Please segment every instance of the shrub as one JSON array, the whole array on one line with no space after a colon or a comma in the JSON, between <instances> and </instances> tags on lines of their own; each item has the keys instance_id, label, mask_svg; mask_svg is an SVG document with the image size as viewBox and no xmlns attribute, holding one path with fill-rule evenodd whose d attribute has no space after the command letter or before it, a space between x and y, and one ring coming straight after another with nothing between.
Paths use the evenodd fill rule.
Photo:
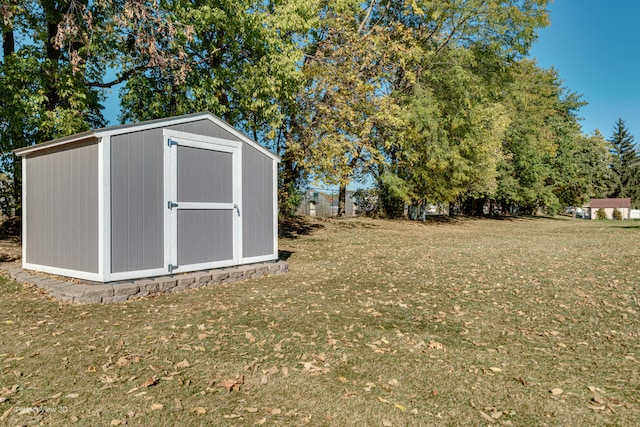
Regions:
<instances>
[{"instance_id":1,"label":"shrub","mask_svg":"<svg viewBox=\"0 0 640 427\"><path fill-rule=\"evenodd\" d=\"M607 219L607 216L605 211L603 208L599 208L596 213L596 218L599 220L603 220Z\"/></svg>"},{"instance_id":2,"label":"shrub","mask_svg":"<svg viewBox=\"0 0 640 427\"><path fill-rule=\"evenodd\" d=\"M622 215L620 211L616 208L615 208L612 214L613 219L616 220L622 220Z\"/></svg>"}]
</instances>

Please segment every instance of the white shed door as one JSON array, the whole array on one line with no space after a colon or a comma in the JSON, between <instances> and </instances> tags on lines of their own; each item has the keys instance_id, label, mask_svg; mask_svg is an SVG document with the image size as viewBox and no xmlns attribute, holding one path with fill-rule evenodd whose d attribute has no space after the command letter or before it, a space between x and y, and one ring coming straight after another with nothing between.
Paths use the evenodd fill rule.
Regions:
<instances>
[{"instance_id":1,"label":"white shed door","mask_svg":"<svg viewBox=\"0 0 640 427\"><path fill-rule=\"evenodd\" d=\"M239 192L240 182L241 153L239 143L212 138L175 132L164 132L170 161L170 189L167 204L170 219L169 254L168 272L173 273L234 265L238 263L241 248Z\"/></svg>"}]
</instances>

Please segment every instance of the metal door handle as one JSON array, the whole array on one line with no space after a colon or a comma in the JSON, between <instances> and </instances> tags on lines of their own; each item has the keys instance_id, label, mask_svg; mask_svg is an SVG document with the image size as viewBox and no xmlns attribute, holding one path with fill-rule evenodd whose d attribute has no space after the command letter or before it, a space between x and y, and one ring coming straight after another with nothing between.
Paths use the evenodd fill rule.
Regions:
<instances>
[{"instance_id":1,"label":"metal door handle","mask_svg":"<svg viewBox=\"0 0 640 427\"><path fill-rule=\"evenodd\" d=\"M238 216L240 216L240 212L239 208L237 204L232 205L234 206L234 209L236 209L238 214Z\"/></svg>"}]
</instances>

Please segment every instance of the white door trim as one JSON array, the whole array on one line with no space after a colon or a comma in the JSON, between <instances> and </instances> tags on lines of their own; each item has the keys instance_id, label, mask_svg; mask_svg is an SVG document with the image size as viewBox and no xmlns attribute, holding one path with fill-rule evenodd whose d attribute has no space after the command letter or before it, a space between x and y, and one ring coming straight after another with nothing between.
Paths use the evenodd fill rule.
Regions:
<instances>
[{"instance_id":1,"label":"white door trim","mask_svg":"<svg viewBox=\"0 0 640 427\"><path fill-rule=\"evenodd\" d=\"M164 217L165 223L165 265L167 273L176 273L229 266L238 265L242 255L242 222L240 217L242 210L241 186L242 166L242 143L223 139L165 129L163 133L165 177L164 195L165 213ZM232 153L232 173L233 201L229 203L220 203L178 202L177 185L177 170L178 166L177 151L177 146L183 146ZM184 209L234 210L233 221L232 241L233 259L194 264L183 266L178 265L177 242L178 235L177 224L177 217L178 211ZM169 203L178 203L178 206L170 206Z\"/></svg>"}]
</instances>

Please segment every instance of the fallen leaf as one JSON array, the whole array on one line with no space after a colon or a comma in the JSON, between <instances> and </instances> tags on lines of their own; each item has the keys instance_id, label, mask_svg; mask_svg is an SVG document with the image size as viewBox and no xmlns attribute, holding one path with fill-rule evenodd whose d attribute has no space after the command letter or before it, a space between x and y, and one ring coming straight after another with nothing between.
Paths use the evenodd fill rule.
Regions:
<instances>
[{"instance_id":1,"label":"fallen leaf","mask_svg":"<svg viewBox=\"0 0 640 427\"><path fill-rule=\"evenodd\" d=\"M385 419L384 418L382 422L384 427L392 427L393 424L389 421Z\"/></svg>"},{"instance_id":2,"label":"fallen leaf","mask_svg":"<svg viewBox=\"0 0 640 427\"><path fill-rule=\"evenodd\" d=\"M550 390L550 393L555 396L559 395L563 393L563 390L559 388L554 388Z\"/></svg>"},{"instance_id":3,"label":"fallen leaf","mask_svg":"<svg viewBox=\"0 0 640 427\"><path fill-rule=\"evenodd\" d=\"M388 384L392 386L396 387L400 385L399 381L396 379L392 379L388 381Z\"/></svg>"},{"instance_id":4,"label":"fallen leaf","mask_svg":"<svg viewBox=\"0 0 640 427\"><path fill-rule=\"evenodd\" d=\"M121 367L125 367L129 365L130 363L129 359L125 357L120 357L116 363L117 366Z\"/></svg>"},{"instance_id":5,"label":"fallen leaf","mask_svg":"<svg viewBox=\"0 0 640 427\"><path fill-rule=\"evenodd\" d=\"M267 419L265 416L264 418L263 418L258 421L253 424L255 425L262 425L266 423Z\"/></svg>"},{"instance_id":6,"label":"fallen leaf","mask_svg":"<svg viewBox=\"0 0 640 427\"><path fill-rule=\"evenodd\" d=\"M183 406L180 399L178 398L174 398L174 408L177 410L182 410L183 408Z\"/></svg>"},{"instance_id":7,"label":"fallen leaf","mask_svg":"<svg viewBox=\"0 0 640 427\"><path fill-rule=\"evenodd\" d=\"M484 412L483 411L479 411L482 418L489 422L493 423L496 421L493 418Z\"/></svg>"},{"instance_id":8,"label":"fallen leaf","mask_svg":"<svg viewBox=\"0 0 640 427\"><path fill-rule=\"evenodd\" d=\"M163 404L157 403L155 403L151 405L151 410L159 410L163 409Z\"/></svg>"},{"instance_id":9,"label":"fallen leaf","mask_svg":"<svg viewBox=\"0 0 640 427\"><path fill-rule=\"evenodd\" d=\"M65 398L70 399L75 399L79 397L79 394L75 393L71 393L67 395L66 394Z\"/></svg>"},{"instance_id":10,"label":"fallen leaf","mask_svg":"<svg viewBox=\"0 0 640 427\"><path fill-rule=\"evenodd\" d=\"M268 377L267 375L263 375L261 378L261 384L264 385L268 384Z\"/></svg>"},{"instance_id":11,"label":"fallen leaf","mask_svg":"<svg viewBox=\"0 0 640 427\"><path fill-rule=\"evenodd\" d=\"M489 369L492 371L497 373L498 372L502 372L502 369L497 367L490 367Z\"/></svg>"},{"instance_id":12,"label":"fallen leaf","mask_svg":"<svg viewBox=\"0 0 640 427\"><path fill-rule=\"evenodd\" d=\"M380 396L377 397L377 398L380 402L385 403L391 403L391 402Z\"/></svg>"},{"instance_id":13,"label":"fallen leaf","mask_svg":"<svg viewBox=\"0 0 640 427\"><path fill-rule=\"evenodd\" d=\"M606 393L603 389L596 387L592 386L588 386L588 389L593 392L596 393L594 392Z\"/></svg>"},{"instance_id":14,"label":"fallen leaf","mask_svg":"<svg viewBox=\"0 0 640 427\"><path fill-rule=\"evenodd\" d=\"M198 415L202 415L206 413L206 409L202 407L195 407L191 409L190 412L195 414Z\"/></svg>"},{"instance_id":15,"label":"fallen leaf","mask_svg":"<svg viewBox=\"0 0 640 427\"><path fill-rule=\"evenodd\" d=\"M124 420L116 419L112 419L110 423L111 426L114 426L125 425L125 421Z\"/></svg>"},{"instance_id":16,"label":"fallen leaf","mask_svg":"<svg viewBox=\"0 0 640 427\"><path fill-rule=\"evenodd\" d=\"M282 413L282 410L279 408L274 408L271 410L271 414L274 415L278 415Z\"/></svg>"},{"instance_id":17,"label":"fallen leaf","mask_svg":"<svg viewBox=\"0 0 640 427\"><path fill-rule=\"evenodd\" d=\"M186 368L190 367L190 364L186 359L182 361L177 363L175 366L177 367L175 368Z\"/></svg>"},{"instance_id":18,"label":"fallen leaf","mask_svg":"<svg viewBox=\"0 0 640 427\"><path fill-rule=\"evenodd\" d=\"M232 390L238 391L240 387L240 385L244 384L244 375L243 377L242 375L235 379L228 379L221 381L218 385L219 387L223 387L227 389L228 392L234 391Z\"/></svg>"},{"instance_id":19,"label":"fallen leaf","mask_svg":"<svg viewBox=\"0 0 640 427\"><path fill-rule=\"evenodd\" d=\"M503 412L501 411L494 411L489 415L494 419L499 419L503 414Z\"/></svg>"},{"instance_id":20,"label":"fallen leaf","mask_svg":"<svg viewBox=\"0 0 640 427\"><path fill-rule=\"evenodd\" d=\"M0 421L4 421L11 413L13 411L13 407L11 407L5 411L1 417L0 415Z\"/></svg>"},{"instance_id":21,"label":"fallen leaf","mask_svg":"<svg viewBox=\"0 0 640 427\"><path fill-rule=\"evenodd\" d=\"M436 341L430 341L428 347L434 349L442 350L444 349L444 345Z\"/></svg>"},{"instance_id":22,"label":"fallen leaf","mask_svg":"<svg viewBox=\"0 0 640 427\"><path fill-rule=\"evenodd\" d=\"M258 408L250 407L248 407L244 409L247 410L245 411L252 413L258 412Z\"/></svg>"},{"instance_id":23,"label":"fallen leaf","mask_svg":"<svg viewBox=\"0 0 640 427\"><path fill-rule=\"evenodd\" d=\"M396 403L394 403L394 407L395 407L401 411L401 412L405 412L406 411L406 407L400 404Z\"/></svg>"},{"instance_id":24,"label":"fallen leaf","mask_svg":"<svg viewBox=\"0 0 640 427\"><path fill-rule=\"evenodd\" d=\"M155 376L149 378L140 386L144 388L150 387L154 385L158 384L158 378Z\"/></svg>"}]
</instances>

